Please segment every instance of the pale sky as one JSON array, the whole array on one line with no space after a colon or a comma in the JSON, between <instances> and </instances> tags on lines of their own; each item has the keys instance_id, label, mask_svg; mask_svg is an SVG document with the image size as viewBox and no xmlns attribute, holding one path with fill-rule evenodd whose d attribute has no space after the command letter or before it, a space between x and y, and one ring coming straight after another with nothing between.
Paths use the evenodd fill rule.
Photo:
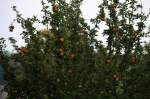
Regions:
<instances>
[{"instance_id":1,"label":"pale sky","mask_svg":"<svg viewBox=\"0 0 150 99\"><path fill-rule=\"evenodd\" d=\"M12 36L15 37L18 41L17 45L18 43L21 46L23 44L23 40L22 42L20 35L19 37L19 33L21 33L21 27L19 27L19 26L15 24L16 27L15 28L14 32L10 33L8 28L11 23L15 17L15 13L12 11L11 7L14 5L16 5L18 10L23 14L23 17L31 17L32 15L36 15L40 16L41 14L40 15L41 5L41 0L0 0L0 38L1 36L7 38ZM97 8L100 3L103 0L84 0L83 5L82 3L81 10L83 11L83 15L85 19L86 19L88 23L89 21L90 18L94 18L98 12L98 8ZM142 0L144 8L143 10L146 12L148 12L150 0ZM144 39L147 41L149 41L149 39ZM8 41L7 44L9 45ZM11 47L7 48L10 49L10 48Z\"/></svg>"}]
</instances>

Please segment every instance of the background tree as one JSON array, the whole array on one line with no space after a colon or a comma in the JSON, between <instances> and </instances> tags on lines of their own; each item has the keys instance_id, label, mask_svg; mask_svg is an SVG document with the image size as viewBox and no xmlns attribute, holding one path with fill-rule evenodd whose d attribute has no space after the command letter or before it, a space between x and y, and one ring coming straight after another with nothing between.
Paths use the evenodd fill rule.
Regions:
<instances>
[{"instance_id":1,"label":"background tree","mask_svg":"<svg viewBox=\"0 0 150 99\"><path fill-rule=\"evenodd\" d=\"M13 9L17 14L17 22L20 23L24 31L23 30L22 36L26 43L26 46L19 48L14 44L15 50L16 48L17 53L13 54L6 69L7 73L6 77L10 83L8 86L8 92L11 98L15 98L19 97L24 98L40 99L43 98L47 99L52 98L77 98L75 97L83 98L92 97L96 95L95 90L91 91L96 82L90 79L97 75L94 74L96 70L95 65L95 59L96 53L95 53L93 44L98 42L94 38L95 30L90 28L81 16L80 5L82 1L78 0L72 0L69 5L65 1L57 0L53 0L47 3L43 1L42 2L43 7L42 11L44 12L43 20L38 20L36 17L24 19L19 13L14 5ZM38 23L45 25L46 29L38 30L32 25L36 22L40 22Z\"/></svg>"},{"instance_id":2,"label":"background tree","mask_svg":"<svg viewBox=\"0 0 150 99\"><path fill-rule=\"evenodd\" d=\"M108 29L104 30L103 34L104 36L108 36L107 41L107 45L106 49L108 53L107 55L107 59L106 61L108 65L110 66L106 68L110 71L109 74L113 76L112 77L114 81L110 81L109 89L112 90L105 96L109 96L109 94L113 95L113 97L118 98L122 98L126 99L131 97L137 99L137 97L141 96L140 93L144 93L142 91L136 92L139 89L132 86L138 86L139 78L140 80L139 75L142 75L142 70L139 69L144 67L142 67L142 60L141 62L143 52L141 44L141 38L145 36L146 33L144 33L145 24L144 23L148 17L142 10L142 3L137 1L138 0L122 0L124 1L116 0L103 0L102 4L100 4L99 8L100 10L98 15L96 19L92 20L95 25L96 28L98 28L98 24L102 21L104 21L108 27ZM135 72L132 71L131 68L135 68ZM149 97L149 94L144 97ZM137 68L135 67L139 67L141 68ZM131 90L134 89L136 90Z\"/></svg>"}]
</instances>

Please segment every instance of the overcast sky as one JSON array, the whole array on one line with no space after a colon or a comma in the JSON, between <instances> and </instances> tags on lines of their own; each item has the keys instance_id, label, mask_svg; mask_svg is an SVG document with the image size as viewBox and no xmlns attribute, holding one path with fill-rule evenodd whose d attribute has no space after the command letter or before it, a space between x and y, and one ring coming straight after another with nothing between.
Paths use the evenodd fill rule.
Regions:
<instances>
[{"instance_id":1,"label":"overcast sky","mask_svg":"<svg viewBox=\"0 0 150 99\"><path fill-rule=\"evenodd\" d=\"M22 13L24 17L31 17L32 15L36 15L40 16L41 4L41 0L0 0L0 38L1 36L7 38L12 36L19 40L18 44L21 45L22 45L23 42L20 37L19 34L21 31L21 27L19 27L17 26L14 31L15 32L10 33L8 27L11 23L15 17L15 13L12 11L11 7L14 5L16 5L18 10ZM87 21L91 18L94 18L95 17L97 12L98 12L98 8L96 7L100 4L98 3L102 0L84 0L83 5L82 3L81 10L82 8L84 18L88 20ZM147 12L148 12L150 0L142 0L144 8L144 11ZM149 40L147 39L146 39L147 41Z\"/></svg>"}]
</instances>

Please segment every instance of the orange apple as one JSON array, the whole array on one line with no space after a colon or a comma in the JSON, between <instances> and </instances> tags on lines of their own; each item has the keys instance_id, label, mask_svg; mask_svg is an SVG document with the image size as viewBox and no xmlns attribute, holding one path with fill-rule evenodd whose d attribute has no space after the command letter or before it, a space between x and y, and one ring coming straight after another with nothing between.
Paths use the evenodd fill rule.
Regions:
<instances>
[{"instance_id":1,"label":"orange apple","mask_svg":"<svg viewBox=\"0 0 150 99\"><path fill-rule=\"evenodd\" d=\"M53 5L53 12L58 12L59 10L59 6L57 5Z\"/></svg>"},{"instance_id":2,"label":"orange apple","mask_svg":"<svg viewBox=\"0 0 150 99\"><path fill-rule=\"evenodd\" d=\"M71 53L70 55L70 59L74 59L75 58L75 54Z\"/></svg>"},{"instance_id":3,"label":"orange apple","mask_svg":"<svg viewBox=\"0 0 150 99\"><path fill-rule=\"evenodd\" d=\"M106 62L108 64L112 64L112 60L111 59L107 59Z\"/></svg>"},{"instance_id":4,"label":"orange apple","mask_svg":"<svg viewBox=\"0 0 150 99\"><path fill-rule=\"evenodd\" d=\"M59 39L61 43L64 43L64 39L65 41L64 37L62 37Z\"/></svg>"}]
</instances>

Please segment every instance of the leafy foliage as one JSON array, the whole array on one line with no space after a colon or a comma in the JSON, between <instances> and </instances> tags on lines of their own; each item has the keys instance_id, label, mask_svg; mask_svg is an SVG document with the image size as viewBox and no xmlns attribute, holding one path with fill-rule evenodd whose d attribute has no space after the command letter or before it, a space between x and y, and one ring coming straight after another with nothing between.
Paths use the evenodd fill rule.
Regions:
<instances>
[{"instance_id":1,"label":"leafy foliage","mask_svg":"<svg viewBox=\"0 0 150 99\"><path fill-rule=\"evenodd\" d=\"M148 17L142 12L138 14L138 9L142 9L142 5L139 5L136 0L125 0L121 2L118 0L103 0L103 3L99 7L100 11L96 18L91 20L96 27L91 28L85 21L81 14L80 6L83 0L73 0L69 3L67 3L63 0L48 0L47 2L42 1L41 3L43 7L42 12L44 13L42 21L35 16L31 18L23 18L14 5L13 9L17 15L16 20L22 27L24 31L20 34L25 41L26 45L21 47L16 46L16 41L12 38L9 39L15 48L16 52L9 57L5 55L4 61L5 77L8 82L7 90L9 94L10 99L15 99L19 98L24 99L77 99L75 98L84 99L142 99L150 99L148 85L150 80L148 80L149 76L149 46L142 47L140 40L146 33L142 30L146 27L144 23ZM97 30L100 29L99 25L103 20L109 28L103 32L104 36L108 36L107 41L107 46L105 47L96 38ZM35 23L43 24L46 28L39 30L34 27ZM14 28L14 27L12 24L9 28L12 33ZM143 51L147 52L144 55Z\"/></svg>"}]
</instances>

